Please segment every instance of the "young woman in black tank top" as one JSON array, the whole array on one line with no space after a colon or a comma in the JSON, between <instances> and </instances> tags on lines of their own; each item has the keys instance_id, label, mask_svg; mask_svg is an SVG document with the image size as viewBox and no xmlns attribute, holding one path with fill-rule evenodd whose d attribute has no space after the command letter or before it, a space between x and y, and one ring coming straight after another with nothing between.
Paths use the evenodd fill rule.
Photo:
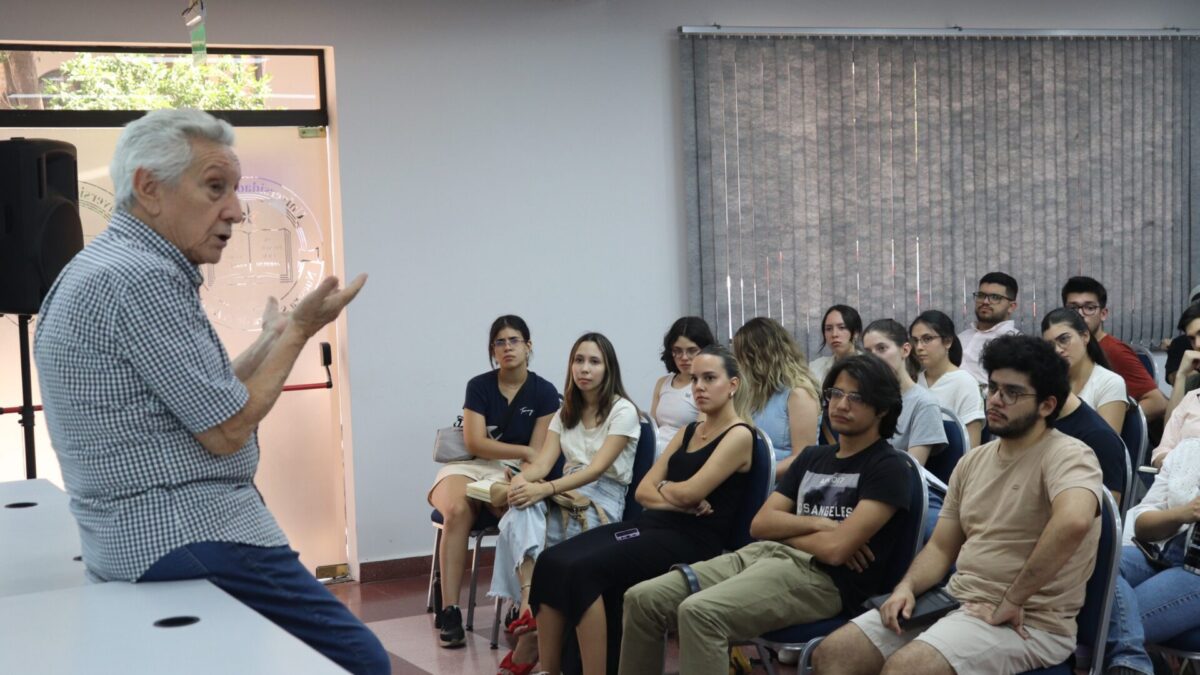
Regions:
<instances>
[{"instance_id":1,"label":"young woman in black tank top","mask_svg":"<svg viewBox=\"0 0 1200 675\"><path fill-rule=\"evenodd\" d=\"M615 672L619 643L621 597L629 586L666 572L672 564L696 562L719 554L733 524L733 517L745 489L752 456L753 432L739 412L737 392L742 385L736 359L723 347L711 344L692 363L694 400L707 419L679 431L637 487L636 497L646 510L635 520L592 529L544 552L535 566L530 600L537 617L540 668L553 674L561 672L561 657L567 630L576 629L584 675ZM517 664L516 674L530 672L534 664Z\"/></svg>"}]
</instances>

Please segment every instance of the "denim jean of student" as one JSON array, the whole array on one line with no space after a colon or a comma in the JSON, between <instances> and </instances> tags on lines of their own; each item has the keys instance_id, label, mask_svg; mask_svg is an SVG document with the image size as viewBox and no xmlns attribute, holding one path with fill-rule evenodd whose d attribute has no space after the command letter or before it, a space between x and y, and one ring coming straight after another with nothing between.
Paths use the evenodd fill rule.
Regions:
<instances>
[{"instance_id":1,"label":"denim jean of student","mask_svg":"<svg viewBox=\"0 0 1200 675\"><path fill-rule=\"evenodd\" d=\"M1107 667L1123 666L1151 675L1155 672L1145 650L1145 645L1161 643L1179 634L1200 626L1200 576L1181 568L1184 550L1184 537L1175 537L1168 546L1163 557L1175 566L1163 571L1155 570L1135 546L1122 547L1121 572L1115 589L1113 610L1110 620L1106 659Z\"/></svg>"},{"instance_id":2,"label":"denim jean of student","mask_svg":"<svg viewBox=\"0 0 1200 675\"><path fill-rule=\"evenodd\" d=\"M927 542L931 537L936 525L944 500L944 496L939 488L932 486L927 486L927 495L928 501L926 517L923 525L924 529L923 542Z\"/></svg>"},{"instance_id":3,"label":"denim jean of student","mask_svg":"<svg viewBox=\"0 0 1200 675\"><path fill-rule=\"evenodd\" d=\"M175 549L158 560L138 581L143 582L206 579L342 667L357 675L390 674L390 659L377 637L300 564L297 553L287 546L260 547L220 542L200 542Z\"/></svg>"}]
</instances>

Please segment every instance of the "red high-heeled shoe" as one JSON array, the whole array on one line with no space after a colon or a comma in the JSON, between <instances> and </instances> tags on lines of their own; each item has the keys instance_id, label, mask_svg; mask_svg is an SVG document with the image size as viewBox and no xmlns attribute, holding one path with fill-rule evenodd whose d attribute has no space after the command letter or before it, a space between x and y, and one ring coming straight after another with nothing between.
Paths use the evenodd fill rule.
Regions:
<instances>
[{"instance_id":1,"label":"red high-heeled shoe","mask_svg":"<svg viewBox=\"0 0 1200 675\"><path fill-rule=\"evenodd\" d=\"M530 610L527 609L521 616L508 625L511 633L515 638L520 636L537 630L537 626L536 621Z\"/></svg>"},{"instance_id":2,"label":"red high-heeled shoe","mask_svg":"<svg viewBox=\"0 0 1200 675\"><path fill-rule=\"evenodd\" d=\"M536 662L526 663L516 663L514 660L514 651L510 650L505 656L499 667L498 675L529 675L537 664Z\"/></svg>"}]
</instances>

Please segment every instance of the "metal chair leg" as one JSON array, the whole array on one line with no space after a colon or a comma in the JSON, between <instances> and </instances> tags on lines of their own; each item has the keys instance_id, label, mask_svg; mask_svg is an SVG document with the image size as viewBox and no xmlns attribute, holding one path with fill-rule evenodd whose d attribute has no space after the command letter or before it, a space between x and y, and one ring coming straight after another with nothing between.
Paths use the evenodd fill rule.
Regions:
<instances>
[{"instance_id":1,"label":"metal chair leg","mask_svg":"<svg viewBox=\"0 0 1200 675\"><path fill-rule=\"evenodd\" d=\"M473 621L477 595L478 565L482 540L485 535L482 529L475 538L472 559L472 567L468 609L465 625L465 630L473 630Z\"/></svg>"},{"instance_id":2,"label":"metal chair leg","mask_svg":"<svg viewBox=\"0 0 1200 675\"><path fill-rule=\"evenodd\" d=\"M762 663L764 668L769 675L777 675L777 671L775 667L771 653L761 644L756 642L755 645L759 658Z\"/></svg>"},{"instance_id":3,"label":"metal chair leg","mask_svg":"<svg viewBox=\"0 0 1200 675\"><path fill-rule=\"evenodd\" d=\"M440 593L438 593L439 598L435 599L435 586L440 585L439 551L442 532L442 528L434 527L435 533L433 552L431 558L431 566L429 576L429 586L427 600L427 612L431 612L440 611Z\"/></svg>"},{"instance_id":4,"label":"metal chair leg","mask_svg":"<svg viewBox=\"0 0 1200 675\"><path fill-rule=\"evenodd\" d=\"M492 629L491 637L490 648L494 650L498 648L498 639L500 626L501 616L503 609L503 598L497 597L494 604L495 612L495 616Z\"/></svg>"}]
</instances>

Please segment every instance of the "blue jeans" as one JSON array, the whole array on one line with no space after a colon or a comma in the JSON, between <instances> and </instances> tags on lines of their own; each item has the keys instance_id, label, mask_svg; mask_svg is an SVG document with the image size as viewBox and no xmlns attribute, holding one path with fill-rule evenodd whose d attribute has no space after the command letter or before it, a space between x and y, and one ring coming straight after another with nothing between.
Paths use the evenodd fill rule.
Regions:
<instances>
[{"instance_id":1,"label":"blue jeans","mask_svg":"<svg viewBox=\"0 0 1200 675\"><path fill-rule=\"evenodd\" d=\"M1200 625L1200 576L1181 568L1183 553L1183 537L1176 537L1167 547L1163 557L1176 566L1161 571L1154 569L1135 546L1124 546L1122 550L1121 571L1115 590L1113 611L1110 618L1106 660L1109 667L1123 666L1151 675L1155 672L1145 650L1145 644L1158 644Z\"/></svg>"},{"instance_id":2,"label":"blue jeans","mask_svg":"<svg viewBox=\"0 0 1200 675\"><path fill-rule=\"evenodd\" d=\"M928 503L926 517L923 525L924 527L923 542L927 542L931 537L940 513L944 500L944 496L938 488L930 486L927 489Z\"/></svg>"},{"instance_id":3,"label":"blue jeans","mask_svg":"<svg viewBox=\"0 0 1200 675\"><path fill-rule=\"evenodd\" d=\"M390 673L390 658L377 637L300 564L297 553L287 546L263 547L221 542L200 542L177 548L156 561L137 581L142 582L206 579L283 629L352 673L373 675Z\"/></svg>"}]
</instances>

